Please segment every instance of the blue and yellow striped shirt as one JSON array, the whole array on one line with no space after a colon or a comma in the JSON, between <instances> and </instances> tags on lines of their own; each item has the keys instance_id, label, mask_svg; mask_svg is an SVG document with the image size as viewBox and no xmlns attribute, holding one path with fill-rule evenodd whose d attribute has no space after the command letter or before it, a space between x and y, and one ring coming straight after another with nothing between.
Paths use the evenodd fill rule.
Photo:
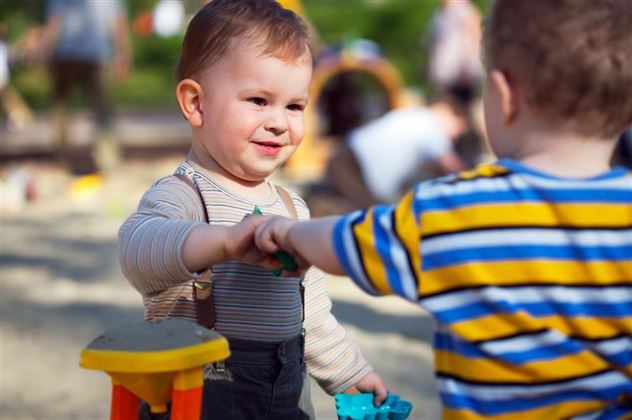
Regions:
<instances>
[{"instance_id":1,"label":"blue and yellow striped shirt","mask_svg":"<svg viewBox=\"0 0 632 420\"><path fill-rule=\"evenodd\" d=\"M335 227L334 244L341 264L358 285L370 294L397 294L424 307L435 316L438 326L434 339L436 372L445 418L468 419L566 418L602 410L632 412L632 226L632 174L620 167L590 179L562 179L540 174L508 158L470 171L419 184L396 205L376 207L344 216Z\"/></svg>"}]
</instances>

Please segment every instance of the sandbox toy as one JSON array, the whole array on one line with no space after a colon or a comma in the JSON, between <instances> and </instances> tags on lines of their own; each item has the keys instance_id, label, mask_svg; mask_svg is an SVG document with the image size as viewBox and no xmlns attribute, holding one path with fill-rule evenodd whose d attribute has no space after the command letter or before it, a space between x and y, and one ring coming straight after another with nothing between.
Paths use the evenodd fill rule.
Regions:
<instances>
[{"instance_id":1,"label":"sandbox toy","mask_svg":"<svg viewBox=\"0 0 632 420\"><path fill-rule=\"evenodd\" d=\"M387 398L381 406L377 407L373 406L373 394L369 393L362 393L358 394L336 394L335 400L338 418L340 420L406 420L412 411L413 406L410 402L403 400L396 394L389 394Z\"/></svg>"},{"instance_id":2,"label":"sandbox toy","mask_svg":"<svg viewBox=\"0 0 632 420\"><path fill-rule=\"evenodd\" d=\"M153 413L167 412L167 405L171 400L171 420L196 420L200 418L202 398L203 370L206 364L226 359L230 355L228 341L222 336L193 322L179 319L167 319L157 322L142 322L126 325L107 331L95 339L81 351L80 366L89 369L105 371L112 379L111 420L137 420L140 400L146 401Z\"/></svg>"}]
</instances>

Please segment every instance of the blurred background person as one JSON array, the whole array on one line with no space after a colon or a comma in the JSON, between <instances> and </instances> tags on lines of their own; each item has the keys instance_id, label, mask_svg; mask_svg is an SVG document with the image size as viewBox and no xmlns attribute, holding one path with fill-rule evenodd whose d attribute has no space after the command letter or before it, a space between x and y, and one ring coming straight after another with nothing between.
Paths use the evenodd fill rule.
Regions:
<instances>
[{"instance_id":1,"label":"blurred background person","mask_svg":"<svg viewBox=\"0 0 632 420\"><path fill-rule=\"evenodd\" d=\"M321 135L335 137L344 137L353 129L365 124L371 120L381 116L389 110L390 106L385 87L367 73L352 68L332 76L322 89L319 96L319 111L322 115L324 129ZM366 65L368 69L385 59L379 46L374 42L367 39L351 37L324 50L315 59L317 67L323 63L339 60L341 62L353 60Z\"/></svg>"},{"instance_id":2,"label":"blurred background person","mask_svg":"<svg viewBox=\"0 0 632 420\"><path fill-rule=\"evenodd\" d=\"M349 211L378 203L388 203L397 200L406 189L416 181L429 175L445 174L466 169L469 165L454 151L454 143L467 132L469 113L469 103L452 96L445 95L428 106L409 107L395 109L368 123L351 131L328 162L326 184L314 188L305 200L315 216L331 215L338 211Z\"/></svg>"},{"instance_id":3,"label":"blurred background person","mask_svg":"<svg viewBox=\"0 0 632 420\"><path fill-rule=\"evenodd\" d=\"M21 129L33 119L32 111L19 93L10 84L10 63L14 55L8 43L8 32L6 24L0 21L0 103L2 107L3 115L7 119L1 123L9 129L13 131Z\"/></svg>"},{"instance_id":4,"label":"blurred background person","mask_svg":"<svg viewBox=\"0 0 632 420\"><path fill-rule=\"evenodd\" d=\"M429 32L428 79L434 90L439 92L450 91L457 91L462 95L475 96L482 80L482 68L480 43L481 39L481 16L477 8L468 0L441 0L440 8L435 12L430 22Z\"/></svg>"},{"instance_id":5,"label":"blurred background person","mask_svg":"<svg viewBox=\"0 0 632 420\"><path fill-rule=\"evenodd\" d=\"M354 85L356 73L350 72L346 72L334 77L323 89L319 101L327 128L325 135L330 136L344 136L352 129L361 125L366 113L367 104L364 96Z\"/></svg>"},{"instance_id":6,"label":"blurred background person","mask_svg":"<svg viewBox=\"0 0 632 420\"><path fill-rule=\"evenodd\" d=\"M447 93L460 97L464 100L472 103L472 117L468 121L467 136L456 144L456 151L471 167L480 162L484 147L482 137L484 133L484 125L482 119L482 102L479 98L483 74L481 54L482 20L479 10L470 0L440 0L439 7L430 18L427 31L429 41L427 47L427 81L431 97Z\"/></svg>"},{"instance_id":7,"label":"blurred background person","mask_svg":"<svg viewBox=\"0 0 632 420\"><path fill-rule=\"evenodd\" d=\"M68 142L67 135L69 95L74 88L80 88L83 94L88 97L98 130L96 142L93 149L93 157L98 169L107 170L116 165L120 158L120 146L112 134L112 115L110 103L107 95L108 65L112 65L114 80L122 80L127 76L131 65L131 51L126 14L121 3L117 0L98 1L82 0L65 1L61 0L49 0L47 4L47 20L45 25L43 39L45 51L50 52L50 65L55 113L55 137L57 151L62 157L67 154Z\"/></svg>"}]
</instances>

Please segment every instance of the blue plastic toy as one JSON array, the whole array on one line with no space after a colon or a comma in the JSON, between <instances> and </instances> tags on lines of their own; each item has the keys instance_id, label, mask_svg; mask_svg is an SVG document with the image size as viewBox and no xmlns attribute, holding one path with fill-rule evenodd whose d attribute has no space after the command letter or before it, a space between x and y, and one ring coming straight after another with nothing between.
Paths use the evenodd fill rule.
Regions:
<instances>
[{"instance_id":1,"label":"blue plastic toy","mask_svg":"<svg viewBox=\"0 0 632 420\"><path fill-rule=\"evenodd\" d=\"M373 393L362 393L360 394L335 394L335 401L339 420L402 420L407 419L412 410L413 406L409 401L401 400L399 396L395 394L389 394L387 398L380 407L374 407L372 402L373 398Z\"/></svg>"}]
</instances>

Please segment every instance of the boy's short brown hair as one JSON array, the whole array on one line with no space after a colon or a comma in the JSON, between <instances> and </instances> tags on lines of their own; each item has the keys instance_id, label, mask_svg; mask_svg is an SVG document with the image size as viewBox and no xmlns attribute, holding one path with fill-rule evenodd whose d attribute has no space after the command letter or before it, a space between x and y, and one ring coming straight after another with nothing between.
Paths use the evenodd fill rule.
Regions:
<instances>
[{"instance_id":1,"label":"boy's short brown hair","mask_svg":"<svg viewBox=\"0 0 632 420\"><path fill-rule=\"evenodd\" d=\"M213 0L198 11L188 25L181 49L180 57L174 74L177 81L192 77L214 64L225 54L229 46L239 38L254 42L256 46L262 46L263 55L271 55L284 60L299 59L309 48L309 39L307 26L297 14L283 7L273 0Z\"/></svg>"},{"instance_id":2,"label":"boy's short brown hair","mask_svg":"<svg viewBox=\"0 0 632 420\"><path fill-rule=\"evenodd\" d=\"M485 27L485 52L488 69L496 69L504 72L511 82L515 80L529 105L551 123L560 124L581 134L609 137L616 136L632 124L632 38L630 30L632 23L632 3L624 0L496 0Z\"/></svg>"}]
</instances>

